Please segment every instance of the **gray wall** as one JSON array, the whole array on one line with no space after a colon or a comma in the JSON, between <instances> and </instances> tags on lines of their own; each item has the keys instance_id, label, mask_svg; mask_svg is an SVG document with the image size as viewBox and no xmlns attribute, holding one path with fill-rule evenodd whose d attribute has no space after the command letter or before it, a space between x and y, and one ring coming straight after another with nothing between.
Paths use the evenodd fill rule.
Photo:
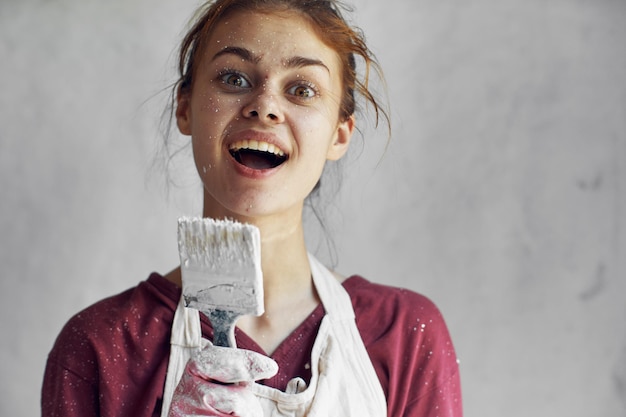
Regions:
<instances>
[{"instance_id":1,"label":"gray wall","mask_svg":"<svg viewBox=\"0 0 626 417\"><path fill-rule=\"evenodd\" d=\"M363 27L386 72L393 119L393 137L385 153L385 128L376 133L364 123L364 143L344 166L346 181L330 217L341 273L361 273L373 281L408 287L431 297L445 313L461 360L466 417L626 416L626 68L626 2L619 0L477 0L471 1L357 0L355 19ZM3 269L0 298L1 347L0 412L2 416L36 416L45 357L62 325L73 313L99 299L130 287L154 270L164 272L176 264L175 220L179 214L196 214L200 208L198 185L184 151L172 173L179 183L167 193L161 168L149 169L159 142L158 123L168 93L160 91L173 81L173 50L196 1L138 0L3 0L0 4L0 263Z\"/></svg>"}]
</instances>

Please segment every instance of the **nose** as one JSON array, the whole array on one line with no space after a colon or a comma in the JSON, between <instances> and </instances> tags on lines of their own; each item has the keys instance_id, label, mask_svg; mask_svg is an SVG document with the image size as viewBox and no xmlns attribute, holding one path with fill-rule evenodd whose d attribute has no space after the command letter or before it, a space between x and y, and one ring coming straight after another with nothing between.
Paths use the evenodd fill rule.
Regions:
<instances>
[{"instance_id":1,"label":"nose","mask_svg":"<svg viewBox=\"0 0 626 417\"><path fill-rule=\"evenodd\" d=\"M258 118L260 121L268 123L282 123L284 120L284 115L277 97L271 91L264 90L254 96L242 109L243 116L247 118Z\"/></svg>"}]
</instances>

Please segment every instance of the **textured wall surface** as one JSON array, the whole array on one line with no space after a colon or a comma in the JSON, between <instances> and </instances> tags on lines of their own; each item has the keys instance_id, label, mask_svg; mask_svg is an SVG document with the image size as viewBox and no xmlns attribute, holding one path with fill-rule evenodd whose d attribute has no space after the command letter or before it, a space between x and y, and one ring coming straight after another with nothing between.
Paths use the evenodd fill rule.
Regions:
<instances>
[{"instance_id":1,"label":"textured wall surface","mask_svg":"<svg viewBox=\"0 0 626 417\"><path fill-rule=\"evenodd\" d=\"M465 409L468 417L626 416L626 47L626 2L619 0L473 0L458 2L447 0L356 0L356 18L386 71L394 134L385 153L386 128L376 131L363 119L363 141L343 167L346 181L328 216L341 273L362 273L371 280L410 288L432 297L446 316L461 362ZM4 273L0 285L0 353L0 416L37 416L39 393L46 355L63 323L81 308L136 284L154 270L164 272L177 264L176 217L200 210L200 193L184 150L172 172L178 183L166 196L162 169L149 170L160 140L158 126L168 94L164 89L173 81L173 51L196 1L140 0L3 0L0 5L0 259Z\"/></svg>"}]
</instances>

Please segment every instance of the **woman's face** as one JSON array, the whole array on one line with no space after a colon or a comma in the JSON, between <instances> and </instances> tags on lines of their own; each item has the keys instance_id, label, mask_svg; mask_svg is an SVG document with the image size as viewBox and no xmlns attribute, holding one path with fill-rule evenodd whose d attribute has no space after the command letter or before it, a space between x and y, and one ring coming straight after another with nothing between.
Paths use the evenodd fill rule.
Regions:
<instances>
[{"instance_id":1,"label":"woman's face","mask_svg":"<svg viewBox=\"0 0 626 417\"><path fill-rule=\"evenodd\" d=\"M239 12L228 16L216 25L204 51L199 56L190 93L180 95L176 112L178 127L183 134L191 135L195 162L204 186L205 202L205 215L216 217L257 217L275 215L292 215L300 217L304 200L320 178L325 161L340 159L347 149L354 125L354 119L339 120L339 106L342 94L341 65L338 55L321 41L304 18L293 12L277 14Z\"/></svg>"}]
</instances>

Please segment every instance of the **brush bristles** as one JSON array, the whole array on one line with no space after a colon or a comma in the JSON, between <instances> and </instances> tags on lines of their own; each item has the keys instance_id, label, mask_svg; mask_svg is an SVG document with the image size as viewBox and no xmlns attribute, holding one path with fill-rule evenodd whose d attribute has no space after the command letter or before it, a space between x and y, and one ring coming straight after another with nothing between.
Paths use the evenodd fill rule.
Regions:
<instances>
[{"instance_id":1,"label":"brush bristles","mask_svg":"<svg viewBox=\"0 0 626 417\"><path fill-rule=\"evenodd\" d=\"M191 218L183 217L178 220L178 238L183 284L183 293L187 306L203 311L212 310L226 310L249 314L260 315L263 311L263 297L262 276L260 264L260 232L255 226L228 220L218 220L207 218Z\"/></svg>"},{"instance_id":2,"label":"brush bristles","mask_svg":"<svg viewBox=\"0 0 626 417\"><path fill-rule=\"evenodd\" d=\"M178 226L179 252L186 254L186 260L191 265L207 267L211 269L221 268L226 261L231 265L250 266L255 264L255 260L260 256L260 237L258 228L248 224L244 224L229 220L216 220L208 218L188 218L184 217L179 219Z\"/></svg>"}]
</instances>

